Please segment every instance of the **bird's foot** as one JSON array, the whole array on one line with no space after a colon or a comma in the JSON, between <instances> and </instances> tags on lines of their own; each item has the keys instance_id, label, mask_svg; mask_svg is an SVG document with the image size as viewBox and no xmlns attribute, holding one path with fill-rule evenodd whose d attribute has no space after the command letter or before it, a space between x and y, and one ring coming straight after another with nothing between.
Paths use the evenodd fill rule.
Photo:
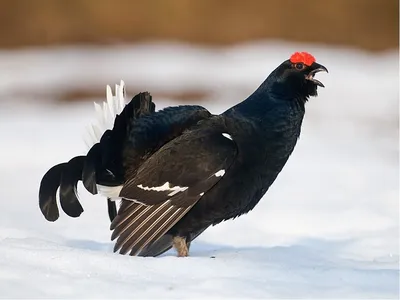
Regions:
<instances>
[{"instance_id":1,"label":"bird's foot","mask_svg":"<svg viewBox=\"0 0 400 300\"><path fill-rule=\"evenodd\" d=\"M178 255L178 257L187 257L189 254L189 248L186 242L186 238L177 236L173 238L173 246L176 250Z\"/></svg>"}]
</instances>

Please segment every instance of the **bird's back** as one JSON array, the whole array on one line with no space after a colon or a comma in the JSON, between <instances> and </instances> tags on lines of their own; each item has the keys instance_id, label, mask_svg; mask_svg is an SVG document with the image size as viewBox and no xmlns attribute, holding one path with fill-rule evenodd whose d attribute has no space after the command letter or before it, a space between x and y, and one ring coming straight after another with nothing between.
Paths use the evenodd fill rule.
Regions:
<instances>
[{"instance_id":1,"label":"bird's back","mask_svg":"<svg viewBox=\"0 0 400 300\"><path fill-rule=\"evenodd\" d=\"M125 176L126 179L133 177L139 166L162 146L180 135L186 130L188 130L202 120L208 119L212 116L210 112L201 106L193 105L183 105L179 106L169 107L138 119L132 119L129 125L124 141L123 152L124 156Z\"/></svg>"}]
</instances>

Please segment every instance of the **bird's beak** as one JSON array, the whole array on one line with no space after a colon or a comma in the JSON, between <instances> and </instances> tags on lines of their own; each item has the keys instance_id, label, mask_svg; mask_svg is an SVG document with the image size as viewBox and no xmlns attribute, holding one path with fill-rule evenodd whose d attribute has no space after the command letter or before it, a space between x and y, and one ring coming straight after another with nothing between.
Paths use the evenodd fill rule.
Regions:
<instances>
[{"instance_id":1,"label":"bird's beak","mask_svg":"<svg viewBox=\"0 0 400 300\"><path fill-rule=\"evenodd\" d=\"M326 67L315 62L310 67L311 70L307 76L306 74L306 79L311 81L317 85L321 87L325 87L322 83L314 78L315 74L322 71L329 73Z\"/></svg>"}]
</instances>

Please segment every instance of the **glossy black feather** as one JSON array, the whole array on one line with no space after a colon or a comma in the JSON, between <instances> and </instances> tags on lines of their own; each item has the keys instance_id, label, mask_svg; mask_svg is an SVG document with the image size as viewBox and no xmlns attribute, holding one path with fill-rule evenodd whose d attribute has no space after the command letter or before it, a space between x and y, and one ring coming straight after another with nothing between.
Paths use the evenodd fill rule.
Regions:
<instances>
[{"instance_id":1,"label":"glossy black feather","mask_svg":"<svg viewBox=\"0 0 400 300\"><path fill-rule=\"evenodd\" d=\"M154 153L166 143L181 135L184 131L192 126L196 125L199 121L208 119L212 114L203 107L195 105L181 105L183 106L169 107L150 115L147 115L137 119L132 119L128 127L124 140L123 161L125 173L130 175L124 175L128 179L134 176L140 165L150 156Z\"/></svg>"},{"instance_id":2,"label":"glossy black feather","mask_svg":"<svg viewBox=\"0 0 400 300\"><path fill-rule=\"evenodd\" d=\"M203 194L210 190L223 177L218 175L219 171L227 172L237 154L237 148L235 143L224 138L222 134L225 130L224 118L215 117L203 122L213 126L202 126L202 123L185 132L162 147L140 166L132 180L128 180L119 194L125 199L133 199L146 205L131 205L129 208L125 207L121 212L121 218L117 217L111 226L114 230L112 239L118 238L116 243L115 250L123 254L128 253L134 255L158 238L162 236L175 224L201 199ZM171 190L158 190L144 189L137 186L148 187L163 187L170 186ZM181 160L181 157L190 159L190 164L185 160ZM183 190L172 190L178 186ZM147 248L147 252L154 250Z\"/></svg>"},{"instance_id":3,"label":"glossy black feather","mask_svg":"<svg viewBox=\"0 0 400 300\"><path fill-rule=\"evenodd\" d=\"M105 132L99 144L89 151L84 164L82 178L87 189L94 192L96 184L118 186L119 196L123 200L115 217L110 214L115 213L109 205L112 234L111 239L116 241L114 250L124 254L147 256L157 256L171 248L173 237L184 237L187 245L208 228L225 220L232 219L251 211L265 194L279 175L293 151L300 135L306 104L310 96L317 96L317 81L312 80L316 70L327 70L317 63L298 69L288 60L277 67L257 89L246 99L219 115L213 115L201 106L187 105L167 108L157 112L149 94L143 93L136 95L116 119L112 130ZM54 187L55 183L46 178L47 185Z\"/></svg>"},{"instance_id":4,"label":"glossy black feather","mask_svg":"<svg viewBox=\"0 0 400 300\"><path fill-rule=\"evenodd\" d=\"M101 147L99 143L97 143L89 150L86 156L86 158L83 164L82 177L82 182L87 191L94 195L97 194L97 185L96 178L98 165L101 163Z\"/></svg>"},{"instance_id":5,"label":"glossy black feather","mask_svg":"<svg viewBox=\"0 0 400 300\"><path fill-rule=\"evenodd\" d=\"M77 156L70 160L65 167L62 173L60 183L59 194L61 207L66 214L71 217L79 217L83 211L83 209L78 199L77 194L77 183L81 178L83 163L86 157L82 156Z\"/></svg>"},{"instance_id":6,"label":"glossy black feather","mask_svg":"<svg viewBox=\"0 0 400 300\"><path fill-rule=\"evenodd\" d=\"M59 211L57 205L56 193L60 184L62 174L67 163L62 163L52 167L46 172L41 181L39 189L39 206L41 211L45 218L49 221L56 221L59 217Z\"/></svg>"},{"instance_id":7,"label":"glossy black feather","mask_svg":"<svg viewBox=\"0 0 400 300\"><path fill-rule=\"evenodd\" d=\"M152 101L149 93L140 93L135 96L125 107L122 113L115 118L113 130L107 130L102 136L100 142L95 144L88 152L86 156L78 156L72 159L67 163L61 163L49 169L43 177L40 184L39 193L39 206L45 218L50 221L56 221L59 217L59 211L57 205L56 194L59 187L60 203L63 210L66 214L72 217L77 217L84 211L78 199L76 192L77 181L81 180L87 191L93 194L97 194L97 184L102 184L111 186L115 186L123 183L124 179L124 173L122 163L123 151L122 147L126 137L128 129L133 119L155 112L155 105ZM107 204L110 221L114 219L116 215L116 209L115 202L108 201Z\"/></svg>"},{"instance_id":8,"label":"glossy black feather","mask_svg":"<svg viewBox=\"0 0 400 300\"><path fill-rule=\"evenodd\" d=\"M108 213L110 221L111 223L114 220L117 215L117 210L115 202L113 201L109 198L107 198L107 203Z\"/></svg>"},{"instance_id":9,"label":"glossy black feather","mask_svg":"<svg viewBox=\"0 0 400 300\"><path fill-rule=\"evenodd\" d=\"M224 142L234 144L237 148L237 155L221 180L205 193L181 219L157 241L152 242L142 249L139 255L158 255L170 248L172 236L184 236L189 243L207 228L225 220L235 218L252 210L276 179L293 151L299 137L305 110L305 104L310 96L316 96L316 87L305 80L304 75L292 70L290 62L285 62L274 70L261 86L244 101L229 109L218 117L210 115L194 126L190 126L179 136L171 138L161 149L168 148L167 155L161 156L156 152L150 150L151 155L144 155L146 151L138 151L138 156L145 161L139 166L135 163L131 172L127 172L126 180L120 194L123 197L137 200L144 204L157 206L168 200L168 191L143 190L143 187L159 187L168 181L171 186L188 186L203 176L199 166L211 163L220 153L217 149L213 149L219 139L212 140L204 139L198 131L187 144L185 138L189 132L199 129L208 132L206 136L212 136L217 124L212 122L218 118L223 120L219 136ZM126 153L145 146L139 136L154 135L154 140L163 142L157 135L157 114L148 117L146 121L149 125L144 134L133 130L128 133L129 139ZM129 166L135 160L129 155L125 155L125 165ZM206 155L200 155L204 149L201 145L207 147Z\"/></svg>"}]
</instances>

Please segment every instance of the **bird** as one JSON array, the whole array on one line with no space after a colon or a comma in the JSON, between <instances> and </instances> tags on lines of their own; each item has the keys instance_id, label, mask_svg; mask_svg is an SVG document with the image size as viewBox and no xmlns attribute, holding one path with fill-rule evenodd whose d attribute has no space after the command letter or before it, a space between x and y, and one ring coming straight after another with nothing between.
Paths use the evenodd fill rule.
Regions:
<instances>
[{"instance_id":1,"label":"bird","mask_svg":"<svg viewBox=\"0 0 400 300\"><path fill-rule=\"evenodd\" d=\"M227 220L232 220L253 210L280 174L294 150L301 133L306 104L310 98L318 96L318 87L324 87L323 83L314 77L318 72L329 72L327 68L317 62L314 56L307 52L294 52L290 57L279 64L249 96L220 114L213 114L201 105L176 105L157 110L149 91L136 94L126 106L118 100L116 105L109 101L109 107L117 107L121 111L115 115L114 123L103 133L96 134L100 140L93 145L85 156L76 156L68 162L54 166L43 176L39 190L39 205L42 213L48 221L54 222L59 216L56 200L56 194L58 188L61 207L68 216L78 217L83 211L76 194L76 184L80 179L88 192L105 196L108 202L111 236L115 253L132 256L156 257L173 248L179 258L189 256L191 242L209 228ZM124 87L122 83L118 92L124 94ZM118 209L112 205L120 201Z\"/></svg>"}]
</instances>

